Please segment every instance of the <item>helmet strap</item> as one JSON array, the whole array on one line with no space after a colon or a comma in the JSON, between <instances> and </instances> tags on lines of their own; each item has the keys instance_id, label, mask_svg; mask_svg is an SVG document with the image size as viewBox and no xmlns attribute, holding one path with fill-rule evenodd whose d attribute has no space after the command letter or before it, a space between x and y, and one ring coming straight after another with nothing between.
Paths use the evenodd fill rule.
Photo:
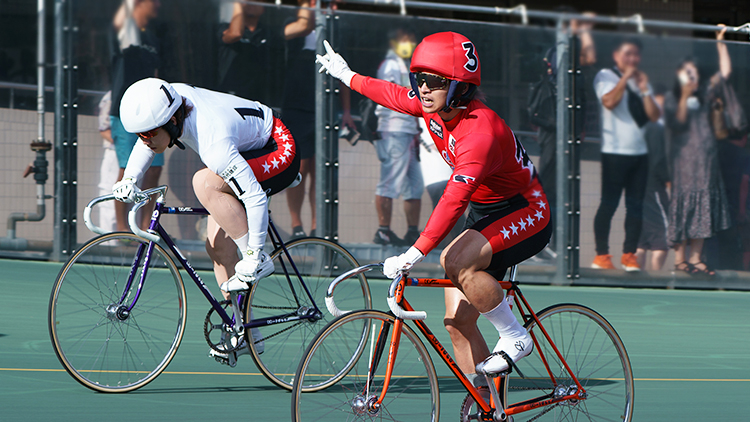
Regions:
<instances>
[{"instance_id":1,"label":"helmet strap","mask_svg":"<svg viewBox=\"0 0 750 422\"><path fill-rule=\"evenodd\" d=\"M413 92L415 93L417 99L421 101L421 98L419 92L419 87L417 82L416 77L414 72L410 72L409 75L410 84Z\"/></svg>"},{"instance_id":2,"label":"helmet strap","mask_svg":"<svg viewBox=\"0 0 750 422\"><path fill-rule=\"evenodd\" d=\"M460 82L455 80L451 80L448 88L448 92L446 98L446 106L441 110L446 113L450 113L457 104L459 99L454 99L456 91L459 86Z\"/></svg>"},{"instance_id":3,"label":"helmet strap","mask_svg":"<svg viewBox=\"0 0 750 422\"><path fill-rule=\"evenodd\" d=\"M178 140L179 136L181 136L184 119L177 118L177 124L173 123L171 119L167 121L167 122L163 127L167 132L170 137L170 142L168 148L176 145L180 150L185 150L185 145ZM180 111L180 109L184 115L184 104L177 110Z\"/></svg>"}]
</instances>

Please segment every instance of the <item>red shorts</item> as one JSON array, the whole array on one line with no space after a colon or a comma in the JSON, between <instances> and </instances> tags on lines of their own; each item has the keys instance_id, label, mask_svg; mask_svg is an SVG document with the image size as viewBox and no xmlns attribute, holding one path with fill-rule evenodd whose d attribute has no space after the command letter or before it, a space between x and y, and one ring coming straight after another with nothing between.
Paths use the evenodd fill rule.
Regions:
<instances>
[{"instance_id":1,"label":"red shorts","mask_svg":"<svg viewBox=\"0 0 750 422\"><path fill-rule=\"evenodd\" d=\"M546 247L552 234L549 205L544 191L536 178L526 191L515 196L506 201L490 204L480 204L472 202L469 216L466 227L480 232L488 241L492 247L493 253L492 261L488 269L504 272L507 268L535 255Z\"/></svg>"},{"instance_id":2,"label":"red shorts","mask_svg":"<svg viewBox=\"0 0 750 422\"><path fill-rule=\"evenodd\" d=\"M242 157L248 162L255 176L268 196L275 194L287 187L294 181L299 171L300 160L296 152L296 145L291 133L281 120L274 116L272 134L265 146L260 149L241 152Z\"/></svg>"}]
</instances>

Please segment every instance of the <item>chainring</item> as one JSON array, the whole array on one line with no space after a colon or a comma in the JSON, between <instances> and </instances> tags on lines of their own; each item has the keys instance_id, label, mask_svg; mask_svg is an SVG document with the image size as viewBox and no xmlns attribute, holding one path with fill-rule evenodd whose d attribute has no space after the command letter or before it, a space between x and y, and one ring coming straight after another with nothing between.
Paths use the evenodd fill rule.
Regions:
<instances>
[{"instance_id":1,"label":"chainring","mask_svg":"<svg viewBox=\"0 0 750 422\"><path fill-rule=\"evenodd\" d=\"M246 345L242 341L243 335L238 335L228 326L224 322L213 307L208 312L204 321L204 337L210 348L215 351L222 353L228 353L236 351ZM232 316L233 313L230 300L224 300L219 303L228 315ZM211 338L212 334L215 338L218 333L218 341L216 342ZM212 316L219 321L216 324L211 321Z\"/></svg>"}]
</instances>

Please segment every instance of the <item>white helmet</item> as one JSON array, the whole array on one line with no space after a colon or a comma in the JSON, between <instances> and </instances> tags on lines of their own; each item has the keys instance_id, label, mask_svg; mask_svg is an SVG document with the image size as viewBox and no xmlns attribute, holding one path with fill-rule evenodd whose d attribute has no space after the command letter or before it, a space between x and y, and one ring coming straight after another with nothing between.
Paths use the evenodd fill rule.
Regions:
<instances>
[{"instance_id":1,"label":"white helmet","mask_svg":"<svg viewBox=\"0 0 750 422\"><path fill-rule=\"evenodd\" d=\"M168 82L157 78L145 78L134 83L124 92L120 105L120 118L125 130L131 133L139 133L148 131L165 125L179 108L182 104L182 98Z\"/></svg>"}]
</instances>

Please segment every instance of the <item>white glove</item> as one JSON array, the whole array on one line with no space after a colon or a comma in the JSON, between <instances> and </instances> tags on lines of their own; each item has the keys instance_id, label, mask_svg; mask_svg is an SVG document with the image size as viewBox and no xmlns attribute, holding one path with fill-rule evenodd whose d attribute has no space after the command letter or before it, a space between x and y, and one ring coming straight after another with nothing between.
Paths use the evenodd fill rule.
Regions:
<instances>
[{"instance_id":1,"label":"white glove","mask_svg":"<svg viewBox=\"0 0 750 422\"><path fill-rule=\"evenodd\" d=\"M322 65L318 72L322 73L324 71L333 77L342 81L348 87L350 87L351 81L356 73L352 71L346 61L338 54L331 47L327 40L324 40L324 47L326 50L326 54L322 56L317 54L316 58L316 62Z\"/></svg>"},{"instance_id":2,"label":"white glove","mask_svg":"<svg viewBox=\"0 0 750 422\"><path fill-rule=\"evenodd\" d=\"M412 246L404 253L400 255L388 258L384 261L383 268L383 274L387 277L393 279L397 277L400 271L409 271L416 264L423 260L424 256L418 249Z\"/></svg>"},{"instance_id":3,"label":"white glove","mask_svg":"<svg viewBox=\"0 0 750 422\"><path fill-rule=\"evenodd\" d=\"M135 185L136 179L128 177L114 184L112 190L115 197L119 201L127 203L131 203L135 201L135 196L137 192L140 192L140 189Z\"/></svg>"}]
</instances>

